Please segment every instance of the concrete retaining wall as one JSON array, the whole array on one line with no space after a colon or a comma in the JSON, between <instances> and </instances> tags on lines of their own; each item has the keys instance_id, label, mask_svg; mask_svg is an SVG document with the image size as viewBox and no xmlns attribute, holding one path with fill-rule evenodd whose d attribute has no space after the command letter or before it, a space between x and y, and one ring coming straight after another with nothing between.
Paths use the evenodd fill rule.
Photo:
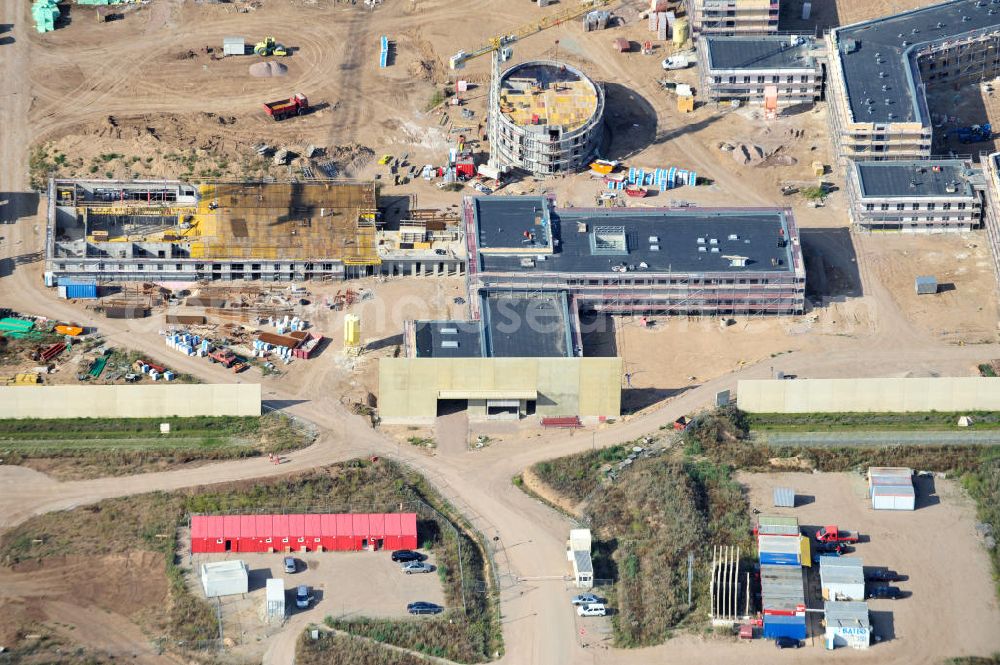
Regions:
<instances>
[{"instance_id":1,"label":"concrete retaining wall","mask_svg":"<svg viewBox=\"0 0 1000 665\"><path fill-rule=\"evenodd\" d=\"M33 418L120 418L210 416L256 416L261 414L261 389L259 384L164 384L135 386L129 385L7 387L0 387L0 418L10 419Z\"/></svg>"}]
</instances>

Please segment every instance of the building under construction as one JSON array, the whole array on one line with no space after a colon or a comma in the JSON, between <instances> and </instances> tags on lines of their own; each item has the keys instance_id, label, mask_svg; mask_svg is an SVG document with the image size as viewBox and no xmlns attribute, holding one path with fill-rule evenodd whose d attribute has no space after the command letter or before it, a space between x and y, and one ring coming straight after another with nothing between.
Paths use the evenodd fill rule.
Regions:
<instances>
[{"instance_id":1,"label":"building under construction","mask_svg":"<svg viewBox=\"0 0 1000 665\"><path fill-rule=\"evenodd\" d=\"M983 224L992 256L994 269L998 284L1000 286L1000 153L993 153L982 160L985 177L985 195L986 201L985 212L983 216Z\"/></svg>"},{"instance_id":2,"label":"building under construction","mask_svg":"<svg viewBox=\"0 0 1000 665\"><path fill-rule=\"evenodd\" d=\"M613 313L657 313L683 315L796 315L804 310L806 278L798 232L790 210L773 208L595 209L556 209L547 197L466 197L463 210L467 244L469 293L474 308L479 291L566 292L572 309Z\"/></svg>"},{"instance_id":3,"label":"building under construction","mask_svg":"<svg viewBox=\"0 0 1000 665\"><path fill-rule=\"evenodd\" d=\"M946 160L900 160L854 161L847 168L847 186L852 224L856 227L871 231L927 232L964 232L979 227L982 213L982 197L975 184L981 188L982 173L968 161L950 159Z\"/></svg>"},{"instance_id":4,"label":"building under construction","mask_svg":"<svg viewBox=\"0 0 1000 665\"><path fill-rule=\"evenodd\" d=\"M603 136L604 90L579 70L567 64L549 61L532 61L516 65L500 75L497 94L493 95L490 111L491 133L491 157L500 169L520 169L537 176L574 171L586 165L598 150Z\"/></svg>"},{"instance_id":5,"label":"building under construction","mask_svg":"<svg viewBox=\"0 0 1000 665\"><path fill-rule=\"evenodd\" d=\"M46 250L46 282L52 286L60 277L85 276L101 281L304 280L320 278L341 279L378 273L380 262L376 239L376 197L374 183L225 183L189 184L177 181L53 180L49 181Z\"/></svg>"},{"instance_id":6,"label":"building under construction","mask_svg":"<svg viewBox=\"0 0 1000 665\"><path fill-rule=\"evenodd\" d=\"M952 0L937 5L835 29L827 35L830 119L834 141L839 157L853 159L920 158L932 155L932 120L926 97L927 89L937 85L952 87L967 83L992 79L1000 73L1000 6L997 0Z\"/></svg>"},{"instance_id":7,"label":"building under construction","mask_svg":"<svg viewBox=\"0 0 1000 665\"><path fill-rule=\"evenodd\" d=\"M706 34L739 35L759 35L777 32L780 8L779 0L686 0L687 14L691 17L691 28L695 36Z\"/></svg>"},{"instance_id":8,"label":"building under construction","mask_svg":"<svg viewBox=\"0 0 1000 665\"><path fill-rule=\"evenodd\" d=\"M707 35L698 40L697 51L703 93L706 98L716 102L735 101L752 104L772 103L774 108L811 103L819 99L822 91L823 76L822 67L816 56L816 43L811 37L794 35L742 37L732 36Z\"/></svg>"}]
</instances>

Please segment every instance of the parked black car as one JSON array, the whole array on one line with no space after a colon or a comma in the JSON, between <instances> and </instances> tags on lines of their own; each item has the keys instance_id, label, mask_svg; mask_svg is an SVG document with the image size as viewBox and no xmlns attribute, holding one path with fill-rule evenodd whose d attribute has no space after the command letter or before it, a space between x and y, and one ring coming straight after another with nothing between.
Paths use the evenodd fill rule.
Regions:
<instances>
[{"instance_id":1,"label":"parked black car","mask_svg":"<svg viewBox=\"0 0 1000 665\"><path fill-rule=\"evenodd\" d=\"M433 603L420 601L407 604L407 610L411 615L428 614L437 614L442 612L444 608Z\"/></svg>"},{"instance_id":2,"label":"parked black car","mask_svg":"<svg viewBox=\"0 0 1000 665\"><path fill-rule=\"evenodd\" d=\"M796 649L802 646L802 642L800 640L790 637L786 637L782 636L775 639L775 646L779 649L794 648Z\"/></svg>"},{"instance_id":3,"label":"parked black car","mask_svg":"<svg viewBox=\"0 0 1000 665\"><path fill-rule=\"evenodd\" d=\"M876 586L868 591L868 598L877 599L892 599L894 600L902 597L902 592L898 587L890 586Z\"/></svg>"},{"instance_id":4,"label":"parked black car","mask_svg":"<svg viewBox=\"0 0 1000 665\"><path fill-rule=\"evenodd\" d=\"M813 552L814 551L821 554L826 554L843 555L851 552L854 550L850 546L843 543L829 542L817 542L812 545Z\"/></svg>"},{"instance_id":5,"label":"parked black car","mask_svg":"<svg viewBox=\"0 0 1000 665\"><path fill-rule=\"evenodd\" d=\"M415 561L421 561L425 558L423 555L417 552L409 550L398 550L392 552L391 556L392 562L401 562L403 563Z\"/></svg>"},{"instance_id":6,"label":"parked black car","mask_svg":"<svg viewBox=\"0 0 1000 665\"><path fill-rule=\"evenodd\" d=\"M886 569L876 569L865 572L865 580L871 582L895 582L904 581L907 577L898 573L898 572Z\"/></svg>"}]
</instances>

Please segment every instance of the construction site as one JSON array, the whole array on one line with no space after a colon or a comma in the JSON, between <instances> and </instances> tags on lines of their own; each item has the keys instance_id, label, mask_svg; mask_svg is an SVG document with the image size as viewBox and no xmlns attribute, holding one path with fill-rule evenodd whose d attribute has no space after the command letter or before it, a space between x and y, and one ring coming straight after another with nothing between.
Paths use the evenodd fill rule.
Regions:
<instances>
[{"instance_id":1,"label":"construction site","mask_svg":"<svg viewBox=\"0 0 1000 665\"><path fill-rule=\"evenodd\" d=\"M51 181L49 187L49 212L46 280L53 285L61 277L86 276L102 281L140 281L150 279L171 281L224 280L295 280L372 275L379 263L376 247L375 193L373 184L324 183L186 184L177 182Z\"/></svg>"},{"instance_id":2,"label":"construction site","mask_svg":"<svg viewBox=\"0 0 1000 665\"><path fill-rule=\"evenodd\" d=\"M940 465L940 494L919 494L915 513L871 517L864 482L850 474L789 474L814 497L802 520L855 519L878 536L871 559L906 566L917 579L898 614L885 597L862 609L814 590L809 572L774 571L748 542L735 549L712 527L695 534L697 558L659 575L636 545L639 533L688 557L664 515L618 512L644 459L670 461L695 511L676 513L685 524L719 506L716 482L747 512L770 501L772 470L825 470L864 449L888 466L913 451L887 433L800 454L769 433L690 441L684 428L738 399L738 381L768 379L796 394L796 379L995 377L1000 263L999 0L581 0L459 3L452 0L32 1L0 7L0 109L5 119L0 152L0 380L8 422L0 472L0 575L7 612L0 624L0 644L30 658L207 662L319 663L386 658L535 664L772 663L778 638L795 639L796 661L937 662L997 652L990 552L965 477L982 449L985 469L996 443L976 412L925 435L939 448L974 439ZM369 514L377 487L353 479L359 469L380 478L395 464L400 496L441 495L459 532L422 533L413 563L427 557L427 541L462 542L457 558L405 571L397 560L356 551L335 565L304 542L287 546L294 573L277 554L253 553L248 588L225 603L203 596L181 513L309 514L333 490ZM170 447L173 435L152 421L142 443L168 451L149 461L126 423L92 438L103 454L85 463L27 462L18 445L76 453L72 442L45 431L45 390L66 390L64 416L121 417L130 390L185 389L254 393L238 414L220 400L212 418L276 412L286 427L316 434L269 457L270 432L251 442L204 433L202 458ZM566 534L585 506L601 508L623 532L593 530L590 588L567 574ZM128 538L85 550L49 524L77 524L89 544L160 490L173 493L167 519L154 511ZM961 548L962 581L931 583L948 538L895 557L889 543L940 526ZM623 639L642 601L686 608L641 639ZM266 477L274 477L273 507L218 499L219 483L244 483L254 497ZM201 636L139 616L155 607L181 608L213 629ZM234 552L216 537L199 563L234 565ZM948 636L933 631L934 594L946 597ZM649 505L669 511L675 489L654 481ZM288 614L265 624L257 610L279 600ZM828 421L818 417L790 434L818 437ZM272 599L270 583L283 572L291 586ZM713 613L723 613L732 632L709 628ZM739 531L746 515L725 514L727 529ZM98 386L99 410L77 396ZM863 644L869 651L830 655L827 650ZM695 596L683 604L685 574ZM85 584L92 566L102 589Z\"/></svg>"}]
</instances>

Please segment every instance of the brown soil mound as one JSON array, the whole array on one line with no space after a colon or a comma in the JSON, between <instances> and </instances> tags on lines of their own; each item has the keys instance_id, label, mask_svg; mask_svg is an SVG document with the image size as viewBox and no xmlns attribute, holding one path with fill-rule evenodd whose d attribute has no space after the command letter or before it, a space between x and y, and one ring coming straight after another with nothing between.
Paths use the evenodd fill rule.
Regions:
<instances>
[{"instance_id":1,"label":"brown soil mound","mask_svg":"<svg viewBox=\"0 0 1000 665\"><path fill-rule=\"evenodd\" d=\"M279 77L287 75L287 66L278 62L270 61L253 64L249 68L249 72L251 76L258 77Z\"/></svg>"}]
</instances>

